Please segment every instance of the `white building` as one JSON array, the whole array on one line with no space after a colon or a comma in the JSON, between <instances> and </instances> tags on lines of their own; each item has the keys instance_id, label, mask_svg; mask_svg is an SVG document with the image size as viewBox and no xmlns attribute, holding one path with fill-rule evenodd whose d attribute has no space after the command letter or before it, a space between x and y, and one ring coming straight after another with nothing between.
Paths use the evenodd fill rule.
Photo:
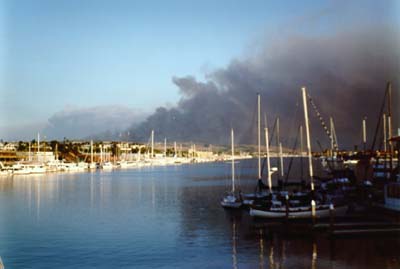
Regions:
<instances>
[{"instance_id":1,"label":"white building","mask_svg":"<svg viewBox=\"0 0 400 269\"><path fill-rule=\"evenodd\" d=\"M4 145L3 146L2 150L7 151L16 151L17 148L16 144L12 143L8 143Z\"/></svg>"}]
</instances>

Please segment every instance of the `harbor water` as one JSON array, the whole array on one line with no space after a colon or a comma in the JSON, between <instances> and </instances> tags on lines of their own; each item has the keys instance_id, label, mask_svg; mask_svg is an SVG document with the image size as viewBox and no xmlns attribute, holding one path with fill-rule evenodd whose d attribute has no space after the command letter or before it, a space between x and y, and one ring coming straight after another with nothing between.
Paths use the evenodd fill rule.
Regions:
<instances>
[{"instance_id":1,"label":"harbor water","mask_svg":"<svg viewBox=\"0 0 400 269\"><path fill-rule=\"evenodd\" d=\"M333 242L326 236L288 236L259 228L246 211L235 213L223 209L219 203L222 196L230 187L230 163L219 163L169 166L79 173L54 173L32 176L19 176L0 178L0 256L6 268L293 268L400 268L400 238L391 236L338 238ZM238 186L245 192L253 190L256 183L255 160L242 160L236 164Z\"/></svg>"}]
</instances>

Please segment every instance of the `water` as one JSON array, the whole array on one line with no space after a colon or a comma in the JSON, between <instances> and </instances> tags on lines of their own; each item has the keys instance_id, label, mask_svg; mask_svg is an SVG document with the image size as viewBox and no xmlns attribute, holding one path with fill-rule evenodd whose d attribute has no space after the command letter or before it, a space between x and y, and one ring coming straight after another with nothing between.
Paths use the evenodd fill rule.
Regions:
<instances>
[{"instance_id":1,"label":"water","mask_svg":"<svg viewBox=\"0 0 400 269\"><path fill-rule=\"evenodd\" d=\"M63 174L52 174L33 176L18 176L0 179L0 255L6 268L290 268L400 268L399 248L400 239L391 237L339 239L332 242L323 236L314 238L307 236L288 237L274 232L258 229L246 212L242 214L231 214L220 207L219 200L230 184L230 163L211 163L205 164L147 168L136 170L117 170L106 172ZM256 173L254 161L241 161L237 170L240 187L245 190L253 190L256 181L248 176Z\"/></svg>"}]
</instances>

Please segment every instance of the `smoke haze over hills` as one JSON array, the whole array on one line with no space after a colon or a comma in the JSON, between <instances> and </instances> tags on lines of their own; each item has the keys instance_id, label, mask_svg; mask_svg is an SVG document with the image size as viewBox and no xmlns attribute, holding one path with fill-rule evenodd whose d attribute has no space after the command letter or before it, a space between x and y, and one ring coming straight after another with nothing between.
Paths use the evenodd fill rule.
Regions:
<instances>
[{"instance_id":1,"label":"smoke haze over hills","mask_svg":"<svg viewBox=\"0 0 400 269\"><path fill-rule=\"evenodd\" d=\"M118 105L110 105L108 106L102 106L82 108L67 108L54 114L49 120L42 132L50 138L61 139L65 137L69 139L78 139L90 137L104 138L107 134L107 139L116 138L109 135L111 134L118 133L125 129L134 122L141 122L145 117L143 113L134 109Z\"/></svg>"}]
</instances>

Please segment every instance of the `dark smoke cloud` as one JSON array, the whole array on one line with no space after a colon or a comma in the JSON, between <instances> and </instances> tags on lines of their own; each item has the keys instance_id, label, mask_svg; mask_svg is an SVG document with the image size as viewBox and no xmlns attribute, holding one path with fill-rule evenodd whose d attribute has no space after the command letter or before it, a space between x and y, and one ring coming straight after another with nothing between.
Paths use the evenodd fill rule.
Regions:
<instances>
[{"instance_id":1,"label":"dark smoke cloud","mask_svg":"<svg viewBox=\"0 0 400 269\"><path fill-rule=\"evenodd\" d=\"M180 90L183 96L175 108L159 108L139 126L131 129L133 139L148 140L151 129L155 130L158 139L167 137L172 140L227 144L229 140L229 130L232 126L236 131L239 143L255 143L255 131L256 93L261 92L263 113L267 114L270 127L276 115L281 118L281 134L287 144L295 137L296 128L303 120L303 114L300 91L301 86L306 86L327 122L330 116L334 117L339 146L351 147L355 144L359 144L361 139L361 118L368 116L369 135L370 140L374 130L387 81L391 81L393 85L393 124L397 129L400 113L398 104L399 98L400 48L399 33L395 30L383 27L371 29L362 29L345 31L322 37L291 36L270 43L249 57L233 61L225 68L206 74L206 81L202 82L191 76L183 77L175 77L171 80ZM309 108L314 141L319 140L327 147L328 141L310 106Z\"/></svg>"},{"instance_id":2,"label":"dark smoke cloud","mask_svg":"<svg viewBox=\"0 0 400 269\"><path fill-rule=\"evenodd\" d=\"M141 122L146 117L143 113L131 108L117 105L109 105L105 106L101 106L81 108L68 108L56 113L51 117L49 118L48 123L42 132L49 139L62 139L65 137L69 139L80 139L91 136L94 136L98 138L117 139L117 137L112 137L108 134L124 130L133 123Z\"/></svg>"}]
</instances>

